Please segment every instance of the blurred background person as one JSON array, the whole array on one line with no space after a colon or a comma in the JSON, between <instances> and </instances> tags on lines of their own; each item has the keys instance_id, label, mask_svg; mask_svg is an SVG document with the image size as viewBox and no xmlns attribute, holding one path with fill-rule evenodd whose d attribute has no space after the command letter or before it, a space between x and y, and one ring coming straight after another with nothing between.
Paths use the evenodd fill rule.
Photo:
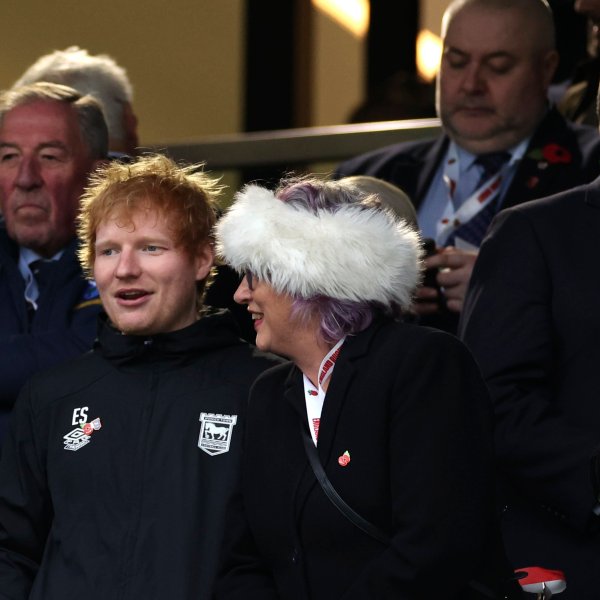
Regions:
<instances>
[{"instance_id":1,"label":"blurred background person","mask_svg":"<svg viewBox=\"0 0 600 600\"><path fill-rule=\"evenodd\" d=\"M490 592L506 576L494 509L494 475L490 409L486 389L466 348L452 336L396 320L410 305L420 274L420 241L417 233L382 207L380 201L350 183L307 179L283 183L275 193L254 185L244 188L217 226L217 248L225 260L244 275L235 299L246 305L255 322L257 347L290 358L294 363L267 371L252 387L244 445L241 490L233 504L226 536L224 568L215 592L218 599L310 598L314 600L414 598L441 593L448 598L479 597L469 582L480 579ZM324 477L356 514L362 527L342 513L325 492Z\"/></svg>"},{"instance_id":2,"label":"blurred background person","mask_svg":"<svg viewBox=\"0 0 600 600\"><path fill-rule=\"evenodd\" d=\"M111 57L105 54L90 55L87 50L74 46L62 50L58 50L37 59L15 83L13 87L43 81L57 83L72 87L83 95L88 94L100 101L109 132L109 150L118 154L135 155L139 144L137 129L138 121L133 109L133 88L125 69Z\"/></svg>"},{"instance_id":3,"label":"blurred background person","mask_svg":"<svg viewBox=\"0 0 600 600\"><path fill-rule=\"evenodd\" d=\"M597 239L600 232L600 178L592 182L554 196L502 211L494 220L475 265L458 332L476 357L491 394L495 412L495 445L500 473L499 498L503 505L502 528L508 555L515 567L536 564L562 570L566 575L567 589L561 599L594 600L598 597L598 573L600 569L600 405L597 398L600 392L600 362L598 297L600 289L596 274Z\"/></svg>"},{"instance_id":4,"label":"blurred background person","mask_svg":"<svg viewBox=\"0 0 600 600\"><path fill-rule=\"evenodd\" d=\"M559 109L567 118L576 122L589 124L598 127L598 121L596 107L597 90L600 79L600 0L576 0L574 4L574 11L588 17L588 58L577 67L569 86L558 104Z\"/></svg>"},{"instance_id":5,"label":"blurred background person","mask_svg":"<svg viewBox=\"0 0 600 600\"><path fill-rule=\"evenodd\" d=\"M418 231L417 215L413 205L407 194L402 190L396 186L382 179L365 175L357 175L355 176L349 176L343 179L344 185L349 185L357 188L363 195L375 197L386 208L392 211L398 219L404 220L413 230Z\"/></svg>"}]
</instances>

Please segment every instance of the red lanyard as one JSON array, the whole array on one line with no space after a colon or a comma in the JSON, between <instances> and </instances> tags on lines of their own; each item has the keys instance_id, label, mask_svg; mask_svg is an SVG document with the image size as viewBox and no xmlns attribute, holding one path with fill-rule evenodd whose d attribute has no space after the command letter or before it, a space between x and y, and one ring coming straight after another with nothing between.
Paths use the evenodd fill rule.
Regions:
<instances>
[{"instance_id":1,"label":"red lanyard","mask_svg":"<svg viewBox=\"0 0 600 600\"><path fill-rule=\"evenodd\" d=\"M316 446L317 443L322 409L326 393L323 387L332 375L335 364L338 357L345 338L342 338L327 354L324 358L319 368L318 383L318 387L315 387L305 374L303 377L305 393L305 399L307 410L307 415L312 438Z\"/></svg>"}]
</instances>

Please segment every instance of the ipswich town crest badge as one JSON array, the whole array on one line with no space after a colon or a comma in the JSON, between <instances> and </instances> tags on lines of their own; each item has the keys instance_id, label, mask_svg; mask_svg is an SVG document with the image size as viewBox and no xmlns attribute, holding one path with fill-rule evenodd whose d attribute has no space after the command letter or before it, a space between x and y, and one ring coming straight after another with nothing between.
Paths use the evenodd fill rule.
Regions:
<instances>
[{"instance_id":1,"label":"ipswich town crest badge","mask_svg":"<svg viewBox=\"0 0 600 600\"><path fill-rule=\"evenodd\" d=\"M201 427L198 443L198 447L209 455L218 455L229 451L233 428L237 421L237 415L229 415L209 413L201 413L200 417Z\"/></svg>"}]
</instances>

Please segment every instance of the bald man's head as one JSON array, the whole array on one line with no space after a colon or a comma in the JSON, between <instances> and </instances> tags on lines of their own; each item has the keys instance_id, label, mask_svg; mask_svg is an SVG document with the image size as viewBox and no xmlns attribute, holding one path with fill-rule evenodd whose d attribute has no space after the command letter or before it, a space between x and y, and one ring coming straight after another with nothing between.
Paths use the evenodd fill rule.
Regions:
<instances>
[{"instance_id":1,"label":"bald man's head","mask_svg":"<svg viewBox=\"0 0 600 600\"><path fill-rule=\"evenodd\" d=\"M558 63L552 13L545 0L456 0L446 10L442 24L444 46L437 93L438 112L449 135L461 146L475 154L509 149L531 136L547 110L547 92Z\"/></svg>"},{"instance_id":2,"label":"bald man's head","mask_svg":"<svg viewBox=\"0 0 600 600\"><path fill-rule=\"evenodd\" d=\"M449 5L444 13L442 21L442 38L445 38L449 23L456 14L463 9L471 7L479 7L490 10L513 10L519 13L519 17L535 45L541 51L555 50L556 46L555 28L552 10L546 0L456 0Z\"/></svg>"}]
</instances>

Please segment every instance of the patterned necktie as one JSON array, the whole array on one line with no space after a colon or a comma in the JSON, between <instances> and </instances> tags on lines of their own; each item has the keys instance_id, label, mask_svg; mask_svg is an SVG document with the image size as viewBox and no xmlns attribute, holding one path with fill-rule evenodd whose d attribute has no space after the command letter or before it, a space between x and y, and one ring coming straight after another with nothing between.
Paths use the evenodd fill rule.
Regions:
<instances>
[{"instance_id":1,"label":"patterned necktie","mask_svg":"<svg viewBox=\"0 0 600 600\"><path fill-rule=\"evenodd\" d=\"M30 265L30 269L36 280L40 296L42 295L43 291L48 285L52 279L55 272L56 261L39 259L40 260L33 261Z\"/></svg>"},{"instance_id":2,"label":"patterned necktie","mask_svg":"<svg viewBox=\"0 0 600 600\"><path fill-rule=\"evenodd\" d=\"M448 238L445 245L454 245L456 236L474 246L479 247L485 235L490 224L498 209L499 203L495 199L477 213L467 222L460 225ZM510 160L511 156L510 152L494 152L485 154L479 155L474 163L483 167L483 171L474 191L478 189L487 181L499 172L506 163Z\"/></svg>"},{"instance_id":3,"label":"patterned necktie","mask_svg":"<svg viewBox=\"0 0 600 600\"><path fill-rule=\"evenodd\" d=\"M502 152L495 152L479 155L473 163L483 167L483 172L477 187L480 187L486 181L499 172L504 165L510 160L511 156L509 152L504 151Z\"/></svg>"}]
</instances>

